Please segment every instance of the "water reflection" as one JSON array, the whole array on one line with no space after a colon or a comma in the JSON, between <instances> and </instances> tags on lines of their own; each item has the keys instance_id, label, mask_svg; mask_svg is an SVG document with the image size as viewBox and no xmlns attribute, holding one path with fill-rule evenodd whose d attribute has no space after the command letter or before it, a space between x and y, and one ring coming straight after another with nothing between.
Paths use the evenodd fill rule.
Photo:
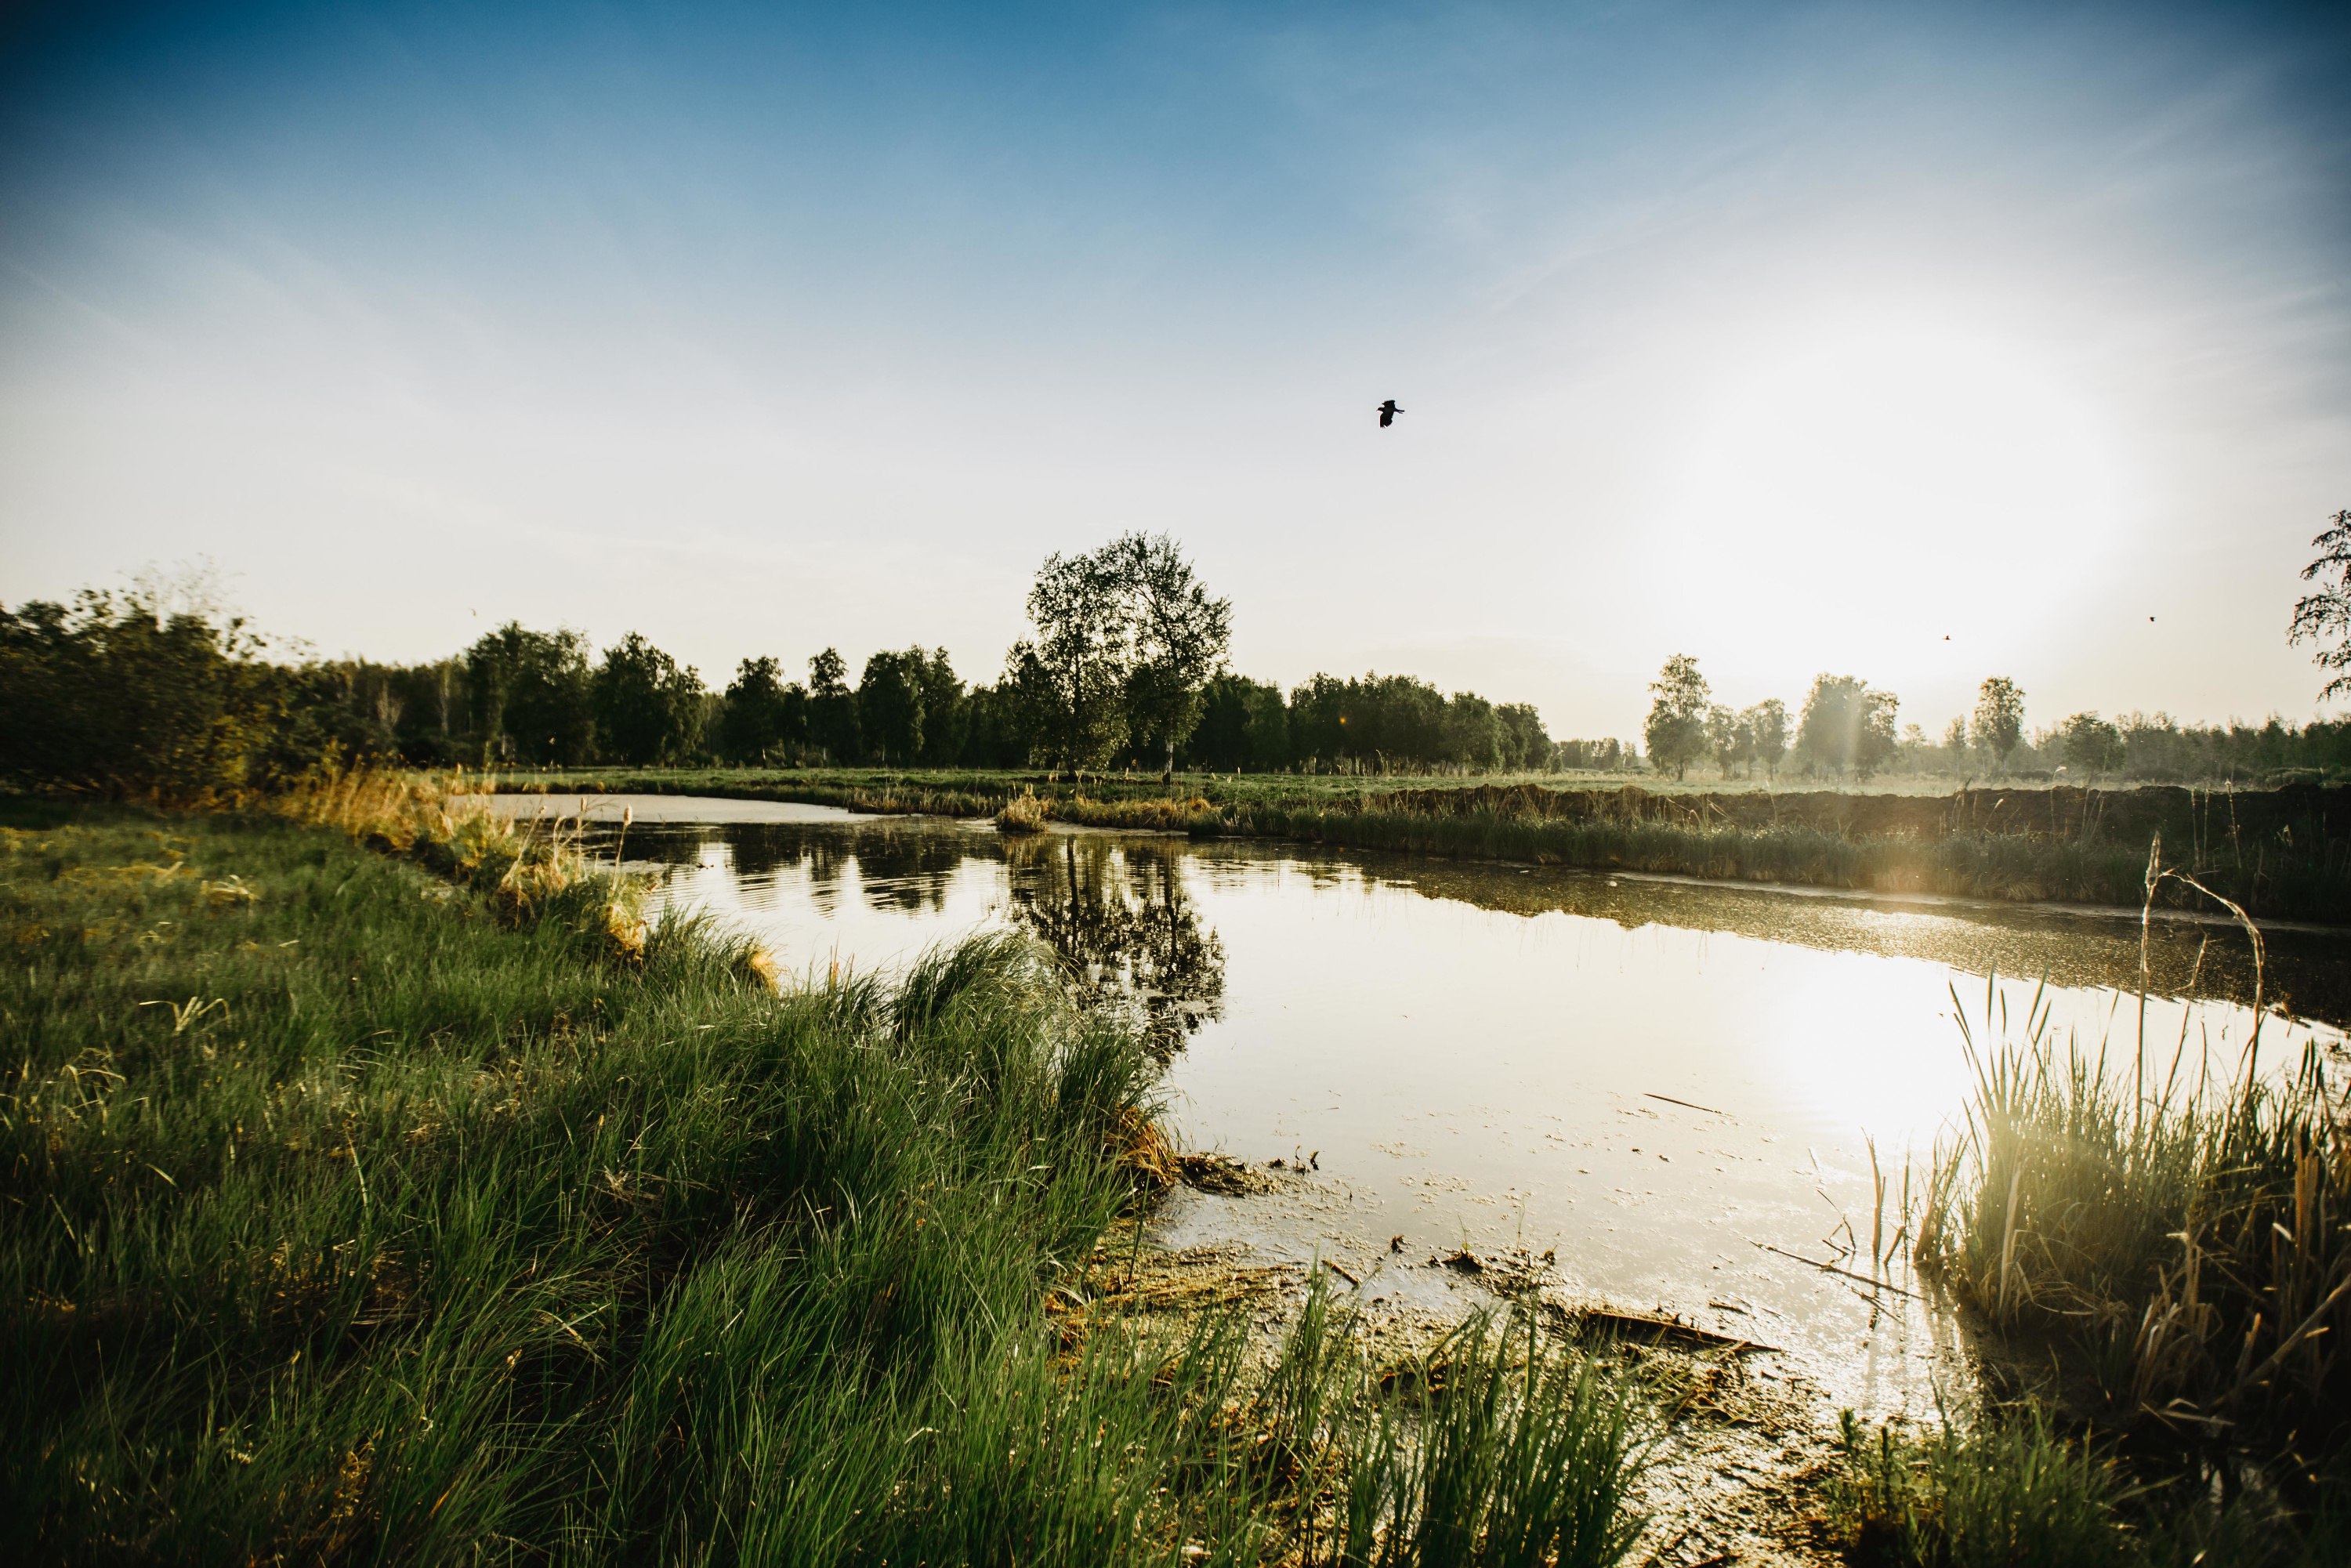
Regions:
<instances>
[{"instance_id":1,"label":"water reflection","mask_svg":"<svg viewBox=\"0 0 2351 1568\"><path fill-rule=\"evenodd\" d=\"M1219 1013L1225 985L1225 950L1216 930L1205 929L1186 889L1178 841L1055 834L1008 845L1011 915L1051 946L1073 977L1125 999L1140 1011L1154 1048L1165 1056Z\"/></svg>"},{"instance_id":2,"label":"water reflection","mask_svg":"<svg viewBox=\"0 0 2351 1568\"><path fill-rule=\"evenodd\" d=\"M819 916L836 920L849 911L906 916L944 916L961 877L975 869L1000 877L998 911L1047 943L1068 973L1105 1004L1133 1011L1159 1055L1170 1055L1219 1011L1225 987L1226 949L1215 929L1204 925L1189 890L1181 840L1063 833L1011 841L929 821L884 818L861 821L852 831L831 822L638 823L627 830L591 828L588 841L599 852L624 852L633 867L657 870L691 898L707 902L716 873L746 904L773 908L788 893Z\"/></svg>"}]
</instances>

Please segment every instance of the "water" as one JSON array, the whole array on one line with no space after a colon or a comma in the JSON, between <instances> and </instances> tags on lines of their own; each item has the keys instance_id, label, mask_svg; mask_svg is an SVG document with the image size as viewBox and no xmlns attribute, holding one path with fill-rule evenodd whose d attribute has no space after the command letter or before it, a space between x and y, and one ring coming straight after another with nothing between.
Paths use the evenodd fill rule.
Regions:
<instances>
[{"instance_id":1,"label":"water","mask_svg":"<svg viewBox=\"0 0 2351 1568\"><path fill-rule=\"evenodd\" d=\"M667 906L704 910L762 937L786 966L812 977L886 967L973 928L1008 921L1043 936L1104 997L1142 1015L1165 1057L1169 1114L1186 1144L1282 1167L1269 1197L1176 1196L1155 1222L1165 1245L1240 1244L1274 1258L1338 1260L1384 1309L1419 1308L1472 1288L1429 1259L1458 1250L1552 1252L1560 1292L1635 1310L1666 1307L1717 1332L1771 1343L1837 1405L1914 1408L1966 1358L1955 1322L1917 1300L1811 1268L1768 1247L1870 1273L1867 1252L1896 1237L1906 1169L1915 1192L1938 1139L1950 1139L1970 1081L1954 1010L2022 1022L2043 980L2054 1034L2126 1060L2139 1039L2140 925L2134 914L1872 899L1264 843L1069 831L1007 841L983 822L857 816L832 808L652 797L593 800L589 843L660 878ZM2250 948L2232 925L2159 920L2149 936L2148 1061L2186 1081L2235 1071L2252 1022ZM2340 1051L2351 936L2306 928L2270 934L2266 991L2299 1015L2264 1025L2262 1061L2290 1064L2310 1039ZM1889 1192L1879 1210L1870 1142Z\"/></svg>"}]
</instances>

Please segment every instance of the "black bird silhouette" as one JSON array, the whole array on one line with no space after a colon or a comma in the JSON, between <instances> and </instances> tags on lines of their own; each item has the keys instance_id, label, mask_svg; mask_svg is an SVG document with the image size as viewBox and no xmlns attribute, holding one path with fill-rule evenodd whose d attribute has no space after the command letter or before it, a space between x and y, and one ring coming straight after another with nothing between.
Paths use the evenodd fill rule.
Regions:
<instances>
[{"instance_id":1,"label":"black bird silhouette","mask_svg":"<svg viewBox=\"0 0 2351 1568\"><path fill-rule=\"evenodd\" d=\"M1389 427L1393 423L1395 416L1405 411L1391 398L1384 401L1378 408L1380 427Z\"/></svg>"}]
</instances>

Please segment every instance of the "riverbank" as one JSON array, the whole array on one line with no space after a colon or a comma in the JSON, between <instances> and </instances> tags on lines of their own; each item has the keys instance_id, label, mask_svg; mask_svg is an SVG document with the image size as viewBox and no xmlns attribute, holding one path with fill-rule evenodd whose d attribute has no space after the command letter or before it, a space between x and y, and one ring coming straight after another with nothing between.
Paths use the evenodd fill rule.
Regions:
<instances>
[{"instance_id":1,"label":"riverbank","mask_svg":"<svg viewBox=\"0 0 2351 1568\"><path fill-rule=\"evenodd\" d=\"M1165 789L1154 780L1001 773L684 769L483 776L483 783L504 789L684 794L826 804L863 811L991 817L1013 800L1034 795L1047 817L1085 825L1270 838L1441 855L1876 892L2139 907L2151 843L2160 836L2164 861L2258 916L2335 925L2351 910L2351 795L2314 786L2225 793L2154 785L2123 789L1965 789L1940 795L1815 790L1656 791L1629 784L1614 789L1561 788L1552 775L1508 781L1186 775ZM2156 893L2158 907L2218 908L2182 883L2167 882Z\"/></svg>"}]
</instances>

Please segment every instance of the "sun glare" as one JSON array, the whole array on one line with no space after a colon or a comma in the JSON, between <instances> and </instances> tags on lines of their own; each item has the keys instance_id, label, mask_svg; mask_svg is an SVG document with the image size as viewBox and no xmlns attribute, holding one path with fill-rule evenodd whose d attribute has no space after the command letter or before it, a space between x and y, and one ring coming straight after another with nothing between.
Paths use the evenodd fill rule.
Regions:
<instances>
[{"instance_id":1,"label":"sun glare","mask_svg":"<svg viewBox=\"0 0 2351 1568\"><path fill-rule=\"evenodd\" d=\"M1741 639L1746 658L1808 669L1824 661L1879 678L1940 664L1947 634L1973 654L2012 637L2060 594L2079 591L2080 577L2123 525L2126 505L2115 439L2100 412L2050 366L1980 333L1874 327L1784 338L1729 368L1695 411L1670 515L1677 555L1695 543L1723 568L1697 588L1711 625Z\"/></svg>"}]
</instances>

